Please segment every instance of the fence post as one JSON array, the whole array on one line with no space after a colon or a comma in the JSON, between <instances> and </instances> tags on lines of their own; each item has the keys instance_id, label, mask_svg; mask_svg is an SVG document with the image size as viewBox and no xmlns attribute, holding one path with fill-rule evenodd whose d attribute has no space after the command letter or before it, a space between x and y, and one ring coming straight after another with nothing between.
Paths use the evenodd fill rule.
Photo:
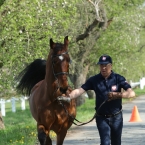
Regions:
<instances>
[{"instance_id":1,"label":"fence post","mask_svg":"<svg viewBox=\"0 0 145 145\"><path fill-rule=\"evenodd\" d=\"M23 95L20 100L21 100L21 109L24 110L25 110L25 97Z\"/></svg>"},{"instance_id":2,"label":"fence post","mask_svg":"<svg viewBox=\"0 0 145 145\"><path fill-rule=\"evenodd\" d=\"M143 79L141 77L140 82L140 88L141 90L144 89Z\"/></svg>"},{"instance_id":3,"label":"fence post","mask_svg":"<svg viewBox=\"0 0 145 145\"><path fill-rule=\"evenodd\" d=\"M143 89L145 85L145 77L142 78L143 82Z\"/></svg>"},{"instance_id":4,"label":"fence post","mask_svg":"<svg viewBox=\"0 0 145 145\"><path fill-rule=\"evenodd\" d=\"M13 96L11 99L12 108L12 112L16 112L15 102L15 98Z\"/></svg>"},{"instance_id":5,"label":"fence post","mask_svg":"<svg viewBox=\"0 0 145 145\"><path fill-rule=\"evenodd\" d=\"M1 112L2 116L5 116L5 99L1 99L0 104L1 102Z\"/></svg>"}]
</instances>

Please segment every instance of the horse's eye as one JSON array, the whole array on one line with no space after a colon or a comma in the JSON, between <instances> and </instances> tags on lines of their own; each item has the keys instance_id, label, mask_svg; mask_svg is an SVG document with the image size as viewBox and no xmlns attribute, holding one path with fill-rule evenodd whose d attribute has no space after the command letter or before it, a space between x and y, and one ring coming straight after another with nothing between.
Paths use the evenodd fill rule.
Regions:
<instances>
[{"instance_id":1,"label":"horse's eye","mask_svg":"<svg viewBox=\"0 0 145 145\"><path fill-rule=\"evenodd\" d=\"M55 57L53 60L53 64L56 64L58 61Z\"/></svg>"}]
</instances>

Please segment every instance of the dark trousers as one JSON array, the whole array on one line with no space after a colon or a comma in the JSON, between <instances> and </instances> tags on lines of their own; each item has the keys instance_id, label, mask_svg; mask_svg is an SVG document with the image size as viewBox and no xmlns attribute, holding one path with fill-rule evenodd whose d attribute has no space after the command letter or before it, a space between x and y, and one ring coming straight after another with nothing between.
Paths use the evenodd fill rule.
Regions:
<instances>
[{"instance_id":1,"label":"dark trousers","mask_svg":"<svg viewBox=\"0 0 145 145\"><path fill-rule=\"evenodd\" d=\"M96 121L97 127L99 132L101 145L121 145L121 138L123 125L123 121L122 112L117 115L113 117L108 118L100 116L98 116L96 117Z\"/></svg>"}]
</instances>

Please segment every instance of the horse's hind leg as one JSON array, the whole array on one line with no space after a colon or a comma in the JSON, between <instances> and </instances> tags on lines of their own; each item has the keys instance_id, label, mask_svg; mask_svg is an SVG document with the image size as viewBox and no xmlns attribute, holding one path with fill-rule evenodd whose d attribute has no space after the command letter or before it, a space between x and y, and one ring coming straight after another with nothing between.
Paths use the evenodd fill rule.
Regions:
<instances>
[{"instance_id":1,"label":"horse's hind leg","mask_svg":"<svg viewBox=\"0 0 145 145\"><path fill-rule=\"evenodd\" d=\"M46 140L46 136L45 129L43 125L39 125L38 128L38 139L40 143L40 145L45 145Z\"/></svg>"},{"instance_id":2,"label":"horse's hind leg","mask_svg":"<svg viewBox=\"0 0 145 145\"><path fill-rule=\"evenodd\" d=\"M57 135L57 145L63 145L63 142L66 135L67 131L66 129L62 129L61 132L60 131Z\"/></svg>"}]
</instances>

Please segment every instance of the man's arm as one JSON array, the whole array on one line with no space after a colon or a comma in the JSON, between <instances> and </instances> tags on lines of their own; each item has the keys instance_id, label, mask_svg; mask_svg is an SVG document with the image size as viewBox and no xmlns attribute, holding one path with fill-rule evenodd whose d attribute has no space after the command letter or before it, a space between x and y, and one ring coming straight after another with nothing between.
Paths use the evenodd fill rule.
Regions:
<instances>
[{"instance_id":1,"label":"man's arm","mask_svg":"<svg viewBox=\"0 0 145 145\"><path fill-rule=\"evenodd\" d=\"M74 90L69 94L70 99L74 99L78 97L86 91L82 88L79 88Z\"/></svg>"},{"instance_id":2,"label":"man's arm","mask_svg":"<svg viewBox=\"0 0 145 145\"><path fill-rule=\"evenodd\" d=\"M69 97L64 97L64 95L58 97L57 99L61 101L64 101L70 103L71 99L74 99L78 97L86 91L82 88L79 88L74 90L69 94Z\"/></svg>"},{"instance_id":3,"label":"man's arm","mask_svg":"<svg viewBox=\"0 0 145 145\"><path fill-rule=\"evenodd\" d=\"M109 92L108 95L108 101L114 100L117 99L127 98L131 98L135 97L135 92L130 88L127 89L127 90L122 93L123 92Z\"/></svg>"},{"instance_id":4,"label":"man's arm","mask_svg":"<svg viewBox=\"0 0 145 145\"><path fill-rule=\"evenodd\" d=\"M130 88L128 89L122 93L122 98L131 98L135 97L135 92Z\"/></svg>"}]
</instances>

